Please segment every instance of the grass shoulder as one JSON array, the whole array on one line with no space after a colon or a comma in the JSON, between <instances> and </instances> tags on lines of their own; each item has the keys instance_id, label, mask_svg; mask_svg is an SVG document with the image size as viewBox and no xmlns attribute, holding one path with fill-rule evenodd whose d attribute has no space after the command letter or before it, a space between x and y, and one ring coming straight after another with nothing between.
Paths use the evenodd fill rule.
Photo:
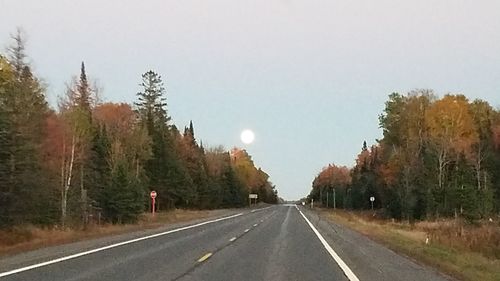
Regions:
<instances>
[{"instance_id":1,"label":"grass shoulder","mask_svg":"<svg viewBox=\"0 0 500 281\"><path fill-rule=\"evenodd\" d=\"M422 263L433 267L444 273L461 280L482 280L487 281L500 280L500 224L496 222L485 221L473 225L459 220L424 221L411 224L378 218L371 212L354 212L342 210L323 210L319 211L321 215L326 217L330 220L355 230L385 245L395 251L410 257Z\"/></svg>"}]
</instances>

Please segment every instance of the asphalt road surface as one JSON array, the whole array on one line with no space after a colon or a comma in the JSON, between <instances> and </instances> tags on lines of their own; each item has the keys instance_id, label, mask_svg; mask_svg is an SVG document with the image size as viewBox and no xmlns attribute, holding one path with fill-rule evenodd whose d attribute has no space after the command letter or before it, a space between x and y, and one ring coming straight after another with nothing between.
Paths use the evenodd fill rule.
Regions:
<instances>
[{"instance_id":1,"label":"asphalt road surface","mask_svg":"<svg viewBox=\"0 0 500 281\"><path fill-rule=\"evenodd\" d=\"M78 250L70 245L55 248L51 251L58 253L50 257L51 247L18 256L0 259L0 281L7 280L65 280L69 281L90 280L214 280L218 281L233 280L447 280L444 276L395 253L355 232L324 220L315 213L305 208L299 208L293 205L280 205L257 210L245 210L240 213L232 213L217 219L213 219L128 239L123 238L106 245Z\"/></svg>"}]
</instances>

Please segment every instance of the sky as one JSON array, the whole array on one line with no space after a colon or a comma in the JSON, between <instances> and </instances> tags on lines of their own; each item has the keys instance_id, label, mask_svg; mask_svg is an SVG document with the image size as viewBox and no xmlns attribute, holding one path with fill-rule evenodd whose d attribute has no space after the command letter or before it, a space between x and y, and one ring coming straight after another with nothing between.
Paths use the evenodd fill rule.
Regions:
<instances>
[{"instance_id":1,"label":"sky","mask_svg":"<svg viewBox=\"0 0 500 281\"><path fill-rule=\"evenodd\" d=\"M28 0L0 0L0 45L3 53L11 35L20 26L27 35L27 50L36 73L47 83L49 100L53 106L73 76L78 74L81 61L85 61L87 73L99 85L103 99L112 102L133 102L139 89L140 75L151 68L162 75L167 91L168 110L175 124L181 128L193 120L196 136L206 146L222 145L228 149L237 146L245 149L252 155L254 162L269 174L281 197L288 199L299 199L309 193L314 176L329 163L352 166L364 140L373 145L381 135L377 120L391 91L403 93L420 88L433 89L437 94L462 93L472 99L479 98L489 101L495 107L500 106L500 1L428 0L408 1L394 0L251 0L153 0L88 0L84 1ZM253 130L256 136L255 143L243 145L238 136L244 128Z\"/></svg>"}]
</instances>

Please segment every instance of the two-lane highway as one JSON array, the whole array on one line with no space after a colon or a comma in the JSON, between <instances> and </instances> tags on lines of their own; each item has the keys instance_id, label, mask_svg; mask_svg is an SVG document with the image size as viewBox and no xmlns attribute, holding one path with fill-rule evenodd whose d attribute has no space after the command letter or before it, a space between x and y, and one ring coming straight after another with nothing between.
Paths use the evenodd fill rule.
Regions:
<instances>
[{"instance_id":1,"label":"two-lane highway","mask_svg":"<svg viewBox=\"0 0 500 281\"><path fill-rule=\"evenodd\" d=\"M207 280L358 280L357 276L334 250L320 232L295 205L280 205L252 211L248 211L144 237L124 241L88 251L73 253L20 268L11 269L0 274L0 280L73 280ZM355 264L356 268L361 269L360 264Z\"/></svg>"},{"instance_id":2,"label":"two-lane highway","mask_svg":"<svg viewBox=\"0 0 500 281\"><path fill-rule=\"evenodd\" d=\"M251 231L237 240L222 251L217 252L212 259L185 275L179 280L348 280L342 271L335 263L324 248L320 241L306 223L296 208L290 206L273 208L269 217L256 225L252 225Z\"/></svg>"}]
</instances>

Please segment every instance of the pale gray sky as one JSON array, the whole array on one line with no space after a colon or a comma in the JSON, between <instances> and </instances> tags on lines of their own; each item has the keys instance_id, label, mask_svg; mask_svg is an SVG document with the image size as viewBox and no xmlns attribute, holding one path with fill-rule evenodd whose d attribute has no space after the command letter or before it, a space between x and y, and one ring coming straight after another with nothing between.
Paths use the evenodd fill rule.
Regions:
<instances>
[{"instance_id":1,"label":"pale gray sky","mask_svg":"<svg viewBox=\"0 0 500 281\"><path fill-rule=\"evenodd\" d=\"M460 92L472 98L483 98L495 106L500 105L500 1L426 0L412 1L390 0L365 1L347 0L254 0L250 1L190 0L166 1L96 0L76 1L0 0L0 44L6 46L11 33L20 25L28 35L28 50L36 70L49 85L49 99L54 102L72 76L78 74L80 62L84 59L90 76L99 80L105 100L133 102L142 73L151 68L162 74L167 86L169 110L179 128L193 120L198 137L206 144L244 147L252 154L256 163L268 172L283 198L294 199L307 195L314 175L329 162L352 165L364 139L371 143L381 136L377 120L388 94L394 91L406 92L416 88L433 88L437 93ZM239 134L246 127L256 132L256 143L245 147L239 140Z\"/></svg>"}]
</instances>

